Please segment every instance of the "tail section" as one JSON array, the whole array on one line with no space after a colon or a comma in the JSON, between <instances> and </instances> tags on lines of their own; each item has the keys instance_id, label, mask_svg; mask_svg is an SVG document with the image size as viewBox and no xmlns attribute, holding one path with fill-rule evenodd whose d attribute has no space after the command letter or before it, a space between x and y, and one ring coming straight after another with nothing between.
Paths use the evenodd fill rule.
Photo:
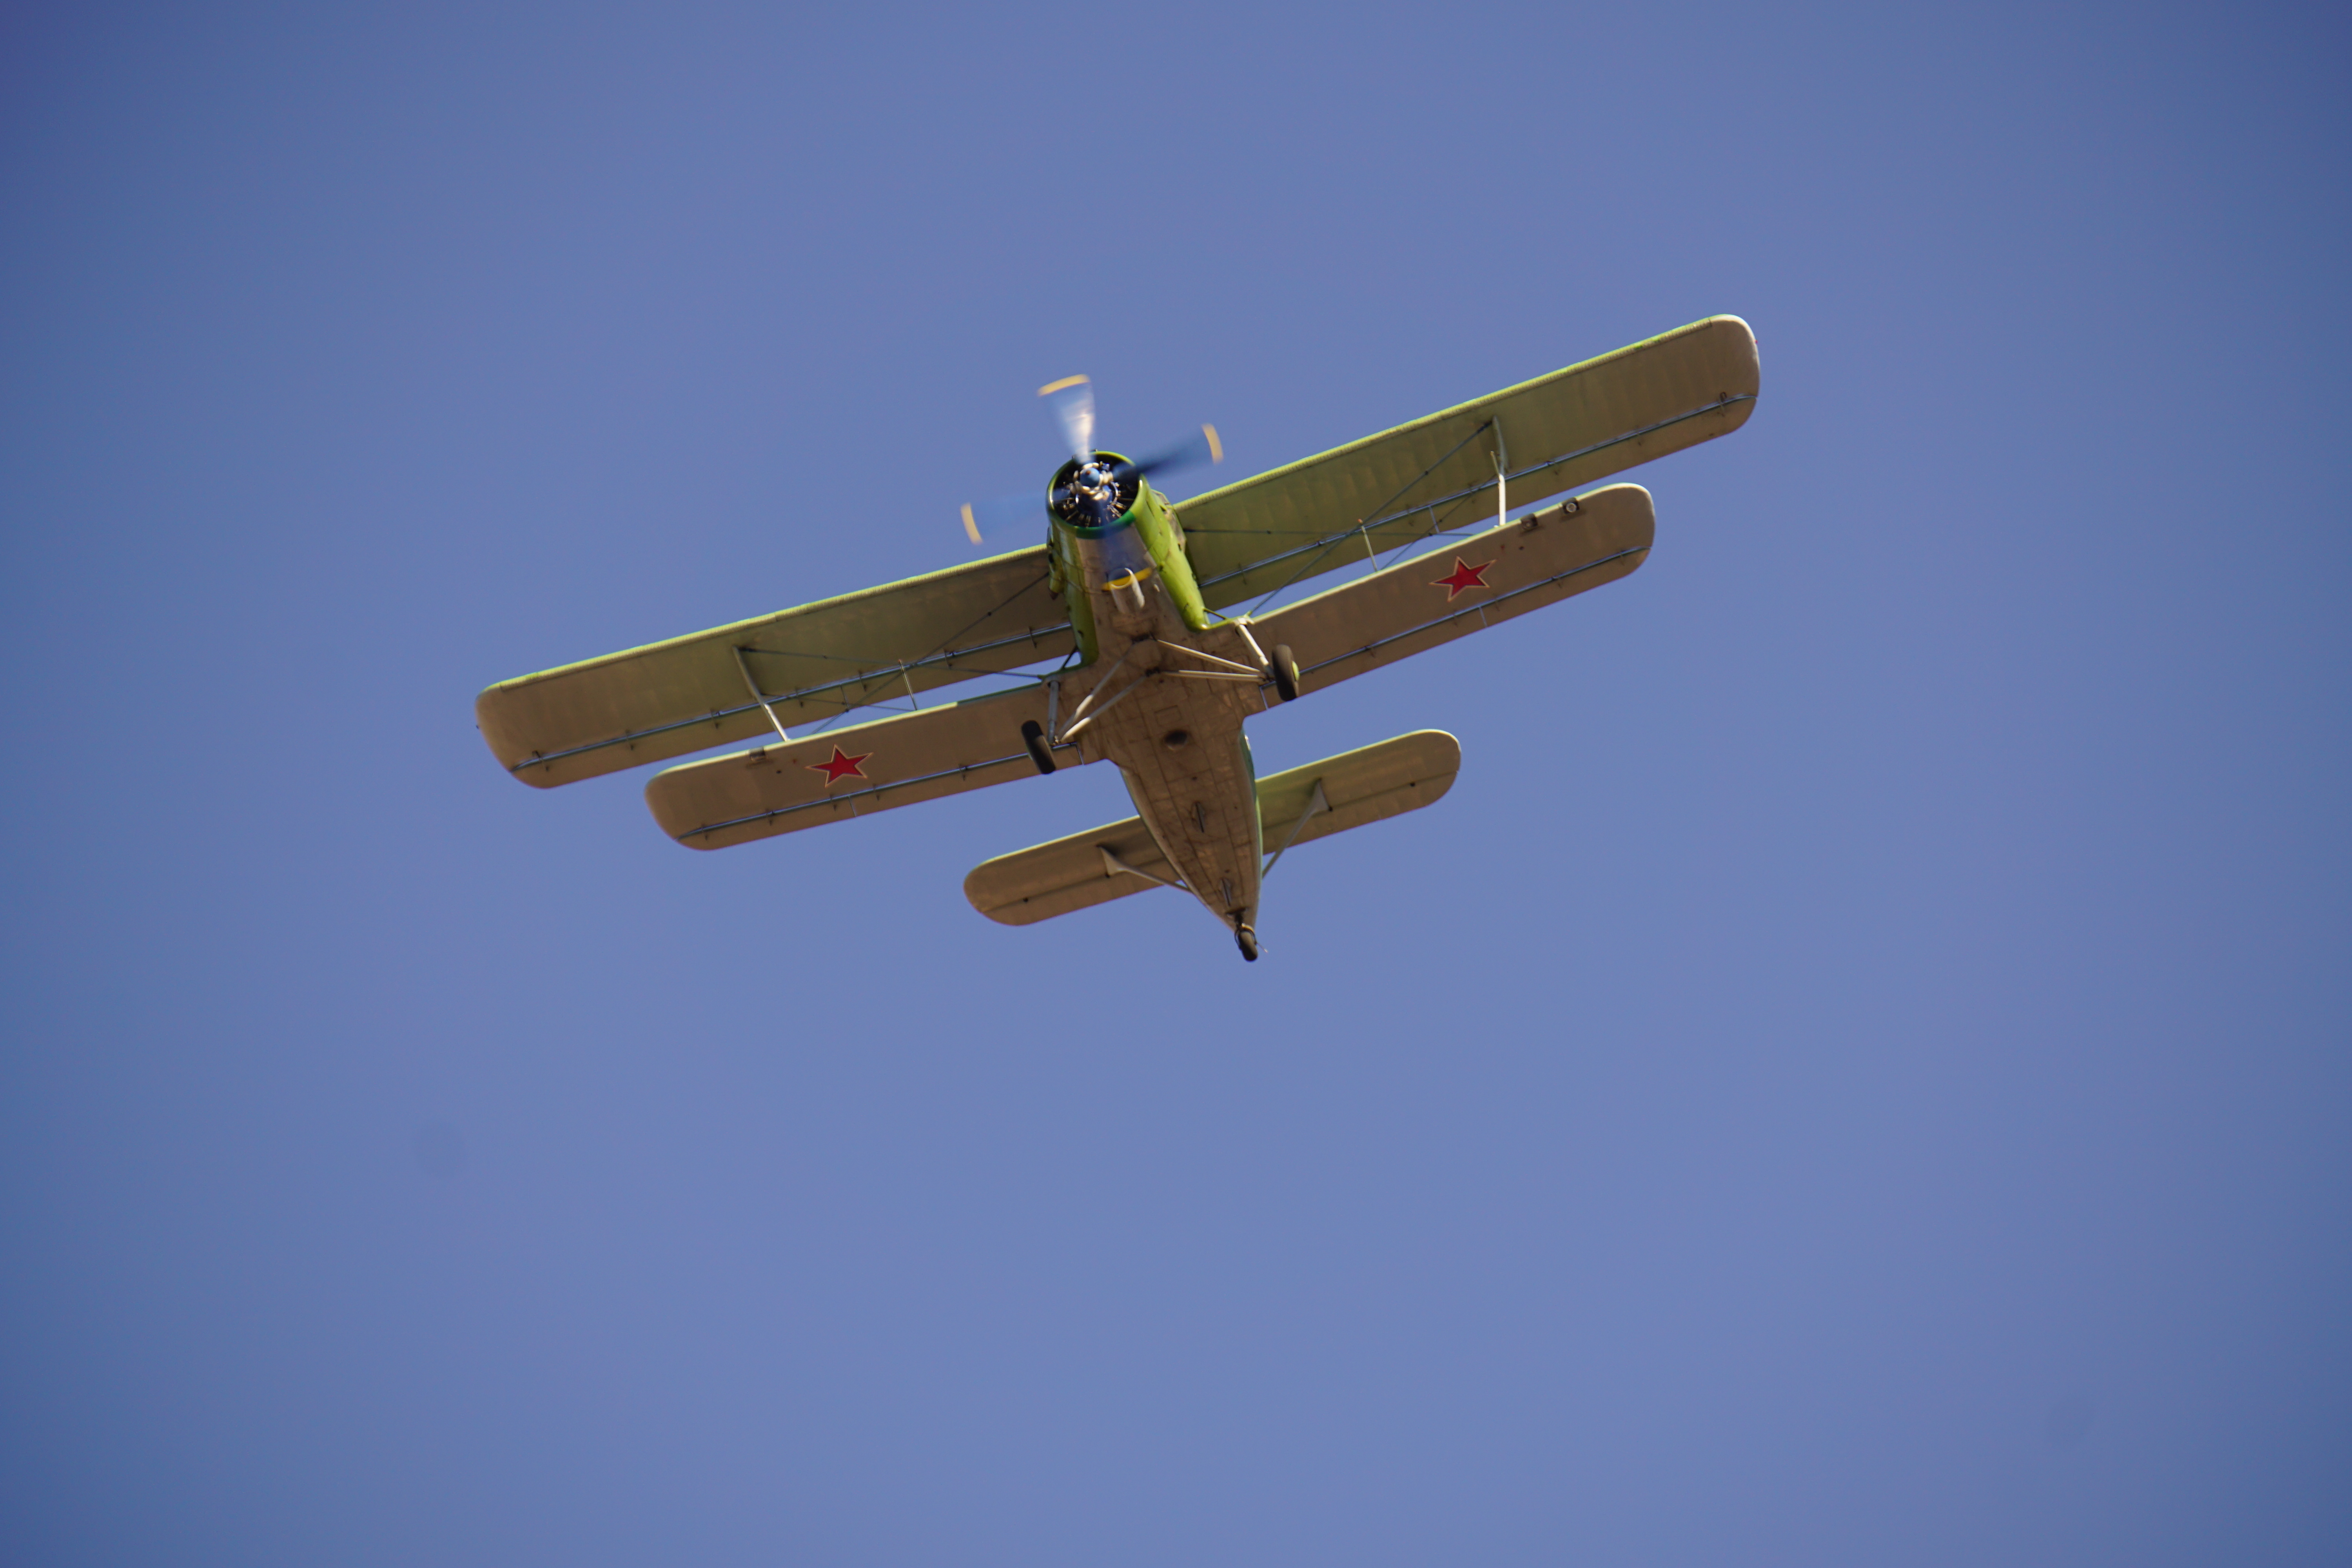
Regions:
<instances>
[{"instance_id":1,"label":"tail section","mask_svg":"<svg viewBox=\"0 0 2352 1568\"><path fill-rule=\"evenodd\" d=\"M1457 740L1442 731L1417 731L1259 780L1257 792L1264 842L1276 854L1287 847L1427 805L1446 793L1459 770L1460 750ZM966 878L965 893L976 910L1003 924L1025 925L1160 886L1180 886L1139 817L1131 818L985 862Z\"/></svg>"}]
</instances>

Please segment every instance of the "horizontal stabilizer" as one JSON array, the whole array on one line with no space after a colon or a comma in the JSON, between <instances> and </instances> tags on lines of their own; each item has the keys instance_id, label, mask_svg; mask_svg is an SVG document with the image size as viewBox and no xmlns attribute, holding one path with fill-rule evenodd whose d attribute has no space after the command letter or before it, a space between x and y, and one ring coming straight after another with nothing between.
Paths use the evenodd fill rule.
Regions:
<instances>
[{"instance_id":1,"label":"horizontal stabilizer","mask_svg":"<svg viewBox=\"0 0 2352 1568\"><path fill-rule=\"evenodd\" d=\"M1274 851L1427 805L1446 793L1459 769L1460 749L1455 738L1443 731L1423 730L1257 781L1263 842ZM1003 924L1025 925L1177 880L1139 817L1133 817L986 862L966 877L965 892L976 910Z\"/></svg>"},{"instance_id":2,"label":"horizontal stabilizer","mask_svg":"<svg viewBox=\"0 0 2352 1568\"><path fill-rule=\"evenodd\" d=\"M1024 721L1046 722L1050 698L1043 686L1030 686L983 697L667 769L646 784L647 804L665 832L691 848L717 848L1037 774L1023 734ZM1076 746L1061 748L1066 762L1079 761Z\"/></svg>"}]
</instances>

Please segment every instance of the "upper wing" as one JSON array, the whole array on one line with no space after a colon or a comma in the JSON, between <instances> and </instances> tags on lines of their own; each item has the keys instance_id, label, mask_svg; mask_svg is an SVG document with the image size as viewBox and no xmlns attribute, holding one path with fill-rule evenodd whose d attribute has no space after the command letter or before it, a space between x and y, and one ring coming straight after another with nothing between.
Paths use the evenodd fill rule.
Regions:
<instances>
[{"instance_id":1,"label":"upper wing","mask_svg":"<svg viewBox=\"0 0 2352 1568\"><path fill-rule=\"evenodd\" d=\"M788 725L832 717L859 705L1063 656L1076 646L1061 599L1048 592L1045 549L1041 546L497 684L479 694L476 714L486 741L509 771L535 785L553 785L751 737L770 728L760 698ZM1472 521L1492 503L1497 456L1507 463L1508 498L1533 500L1731 430L1746 420L1759 384L1754 338L1742 321L1720 316L1187 501L1180 510L1192 567L1212 606L1226 606L1354 560L1360 531L1378 549Z\"/></svg>"},{"instance_id":2,"label":"upper wing","mask_svg":"<svg viewBox=\"0 0 2352 1568\"><path fill-rule=\"evenodd\" d=\"M1633 573L1645 560L1655 532L1653 498L1640 486L1622 483L1591 492L1559 507L1459 538L1451 549L1419 556L1250 622L1260 647L1288 646L1309 689L1362 673Z\"/></svg>"},{"instance_id":3,"label":"upper wing","mask_svg":"<svg viewBox=\"0 0 2352 1568\"><path fill-rule=\"evenodd\" d=\"M1751 411L1760 381L1754 334L1739 317L1717 316L1193 499L1178 507L1194 573L1211 606L1230 605L1363 558L1362 531L1375 551L1496 514L1496 458L1507 469L1507 500L1515 505L1540 500L1739 427Z\"/></svg>"},{"instance_id":4,"label":"upper wing","mask_svg":"<svg viewBox=\"0 0 2352 1568\"><path fill-rule=\"evenodd\" d=\"M870 702L1065 655L1075 646L1064 604L1047 590L1045 548L1036 547L500 683L481 692L476 709L481 732L503 764L526 782L546 787L678 755L771 731L751 683L785 725L814 721Z\"/></svg>"},{"instance_id":5,"label":"upper wing","mask_svg":"<svg viewBox=\"0 0 2352 1568\"><path fill-rule=\"evenodd\" d=\"M716 848L1035 774L1022 732L1024 721L1046 721L1049 696L1040 684L831 731L800 742L725 755L665 770L647 783L647 804L666 833L694 848Z\"/></svg>"}]
</instances>

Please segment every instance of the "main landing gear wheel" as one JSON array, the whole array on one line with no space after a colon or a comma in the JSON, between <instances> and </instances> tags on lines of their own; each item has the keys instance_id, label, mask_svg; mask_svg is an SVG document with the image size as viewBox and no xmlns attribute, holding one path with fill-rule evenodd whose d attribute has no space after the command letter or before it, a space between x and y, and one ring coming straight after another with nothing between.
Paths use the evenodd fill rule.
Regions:
<instances>
[{"instance_id":1,"label":"main landing gear wheel","mask_svg":"<svg viewBox=\"0 0 2352 1568\"><path fill-rule=\"evenodd\" d=\"M1278 645L1273 651L1272 672L1278 699L1285 702L1296 700L1299 695L1298 672L1296 661L1287 645Z\"/></svg>"},{"instance_id":2,"label":"main landing gear wheel","mask_svg":"<svg viewBox=\"0 0 2352 1568\"><path fill-rule=\"evenodd\" d=\"M1255 963L1259 959L1260 952L1255 932L1252 927L1245 923L1236 927L1236 942L1242 955L1246 961Z\"/></svg>"},{"instance_id":3,"label":"main landing gear wheel","mask_svg":"<svg viewBox=\"0 0 2352 1568\"><path fill-rule=\"evenodd\" d=\"M1035 721L1024 721L1021 730L1025 748L1040 774L1050 774L1057 770L1050 747L1045 741L1042 726Z\"/></svg>"}]
</instances>

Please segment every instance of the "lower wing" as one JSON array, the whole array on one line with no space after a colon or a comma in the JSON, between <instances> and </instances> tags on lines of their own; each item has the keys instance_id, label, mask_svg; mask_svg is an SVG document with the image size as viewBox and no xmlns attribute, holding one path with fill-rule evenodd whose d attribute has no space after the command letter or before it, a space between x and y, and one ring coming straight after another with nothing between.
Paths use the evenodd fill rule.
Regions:
<instances>
[{"instance_id":1,"label":"lower wing","mask_svg":"<svg viewBox=\"0 0 2352 1568\"><path fill-rule=\"evenodd\" d=\"M1261 647L1286 645L1299 667L1302 684L1311 689L1365 672L1629 574L1645 560L1655 532L1652 496L1639 485L1610 486L1508 523L1450 540L1448 548L1411 559L1249 623Z\"/></svg>"},{"instance_id":2,"label":"lower wing","mask_svg":"<svg viewBox=\"0 0 2352 1568\"><path fill-rule=\"evenodd\" d=\"M672 768L649 780L646 796L656 821L674 839L693 848L716 848L974 789L1037 773L1022 730L1027 721L1043 726L1048 717L1048 694L1042 686L1032 686Z\"/></svg>"}]
</instances>

